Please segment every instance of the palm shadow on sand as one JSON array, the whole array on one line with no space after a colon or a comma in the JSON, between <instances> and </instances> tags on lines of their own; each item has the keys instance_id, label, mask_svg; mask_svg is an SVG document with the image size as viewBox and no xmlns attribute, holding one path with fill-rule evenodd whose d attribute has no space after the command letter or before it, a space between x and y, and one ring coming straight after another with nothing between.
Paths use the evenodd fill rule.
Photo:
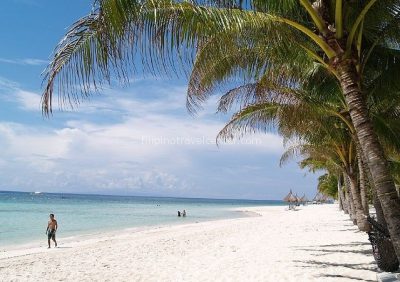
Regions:
<instances>
[{"instance_id":1,"label":"palm shadow on sand","mask_svg":"<svg viewBox=\"0 0 400 282\"><path fill-rule=\"evenodd\" d=\"M379 271L377 266L375 262L372 257L372 251L369 249L355 249L355 247L370 246L370 244L365 242L352 242L347 244L326 244L328 245L302 246L294 247L295 249L310 252L313 254L311 255L317 259L314 260L294 260L293 262L297 264L296 267L303 268L317 268L336 267L340 267L357 270L363 270L375 272ZM367 255L371 255L371 262L367 263L351 263L329 262L318 259L318 257L327 256L335 254L343 254L345 253L349 253ZM318 275L318 277L334 278L338 278L338 281L346 279L346 280L363 281L375 281L373 280L366 280L362 278L353 276L336 274L328 273ZM338 247L343 247L346 249L338 249Z\"/></svg>"}]
</instances>

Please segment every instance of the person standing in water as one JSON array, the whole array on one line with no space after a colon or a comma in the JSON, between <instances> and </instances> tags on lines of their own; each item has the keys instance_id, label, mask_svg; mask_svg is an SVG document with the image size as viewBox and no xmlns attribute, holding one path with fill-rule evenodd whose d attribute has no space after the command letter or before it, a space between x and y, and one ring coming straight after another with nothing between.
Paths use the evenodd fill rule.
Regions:
<instances>
[{"instance_id":1,"label":"person standing in water","mask_svg":"<svg viewBox=\"0 0 400 282\"><path fill-rule=\"evenodd\" d=\"M50 219L48 223L47 230L46 228L46 233L48 237L48 248L51 248L50 243L51 238L54 241L55 245L55 247L57 247L56 236L56 232L58 227L57 220L55 220L54 215L55 214L50 214Z\"/></svg>"}]
</instances>

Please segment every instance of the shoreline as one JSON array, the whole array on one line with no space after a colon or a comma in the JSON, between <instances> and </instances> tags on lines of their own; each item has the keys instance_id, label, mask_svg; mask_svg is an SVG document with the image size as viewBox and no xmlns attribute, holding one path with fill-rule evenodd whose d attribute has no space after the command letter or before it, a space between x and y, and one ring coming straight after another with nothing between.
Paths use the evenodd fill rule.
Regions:
<instances>
[{"instance_id":1,"label":"shoreline","mask_svg":"<svg viewBox=\"0 0 400 282\"><path fill-rule=\"evenodd\" d=\"M233 210L238 207L282 205L280 201L227 200L201 199L197 200L184 198L160 197L136 197L93 195L71 194L67 196L63 194L41 194L34 196L29 193L17 192L4 192L0 200L4 217L0 221L0 251L32 245L38 246L43 240L47 241L45 231L49 213L54 213L60 225L57 235L60 239L90 235L97 236L101 233L113 232L128 228L148 227L180 224L189 222L204 221L241 217L246 216ZM188 212L188 216L184 219L177 217L177 211L185 208ZM20 220L22 217L24 222L22 225L15 225L15 220Z\"/></svg>"},{"instance_id":2,"label":"shoreline","mask_svg":"<svg viewBox=\"0 0 400 282\"><path fill-rule=\"evenodd\" d=\"M77 244L87 242L98 242L105 241L102 239L108 239L113 238L122 233L127 233L132 234L132 233L148 231L155 229L166 228L170 228L176 226L197 224L201 223L221 221L233 219L262 216L258 213L246 209L254 209L260 206L253 206L255 207L232 208L231 211L236 212L239 216L224 218L217 218L208 220L184 222L180 222L140 226L132 227L128 227L120 229L104 230L97 230L92 232L84 233L63 237L57 237L57 241L60 241L59 248L61 249L64 244ZM43 250L47 251L47 237L43 236L43 239L35 239L28 243L24 243L8 244L0 247L0 260L3 259L3 255L6 253L22 252L23 253L27 251L31 254L44 251ZM285 207L283 206L261 206L262 207ZM52 243L52 248L54 248L53 241ZM184 221L186 218L182 218Z\"/></svg>"},{"instance_id":3,"label":"shoreline","mask_svg":"<svg viewBox=\"0 0 400 282\"><path fill-rule=\"evenodd\" d=\"M55 249L23 250L9 251L7 256L0 252L0 276L7 280L37 281L51 278L52 274L45 270L50 267L58 273L58 279L68 281L218 281L347 281L355 280L375 281L377 269L372 257L371 248L366 234L357 231L346 215L339 212L336 204L301 207L297 212L287 211L285 206L256 207L239 209L262 215L257 216L192 223L150 228L145 230L127 230L86 240L71 242L60 242L60 247Z\"/></svg>"}]
</instances>

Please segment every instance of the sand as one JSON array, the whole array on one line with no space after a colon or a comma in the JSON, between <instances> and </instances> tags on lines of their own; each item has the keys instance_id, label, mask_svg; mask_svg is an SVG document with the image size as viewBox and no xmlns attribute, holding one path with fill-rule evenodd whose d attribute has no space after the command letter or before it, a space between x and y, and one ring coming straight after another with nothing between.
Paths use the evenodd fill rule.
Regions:
<instances>
[{"instance_id":1,"label":"sand","mask_svg":"<svg viewBox=\"0 0 400 282\"><path fill-rule=\"evenodd\" d=\"M257 213L261 216L153 228L139 231L135 230L127 230L111 234L101 234L91 239L59 241L60 248L47 250L45 244L35 247L4 251L0 253L0 281L7 281L376 281L377 268L370 251L371 248L365 233L358 232L346 215L338 211L337 204L300 207L298 211L288 211L283 207L263 207L245 208L248 211Z\"/></svg>"}]
</instances>

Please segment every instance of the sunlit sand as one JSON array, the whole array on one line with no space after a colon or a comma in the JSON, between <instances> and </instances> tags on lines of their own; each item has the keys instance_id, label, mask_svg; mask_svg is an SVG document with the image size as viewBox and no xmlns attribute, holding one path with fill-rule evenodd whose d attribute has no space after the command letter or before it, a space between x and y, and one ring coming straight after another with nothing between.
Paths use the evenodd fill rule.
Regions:
<instances>
[{"instance_id":1,"label":"sunlit sand","mask_svg":"<svg viewBox=\"0 0 400 282\"><path fill-rule=\"evenodd\" d=\"M314 205L299 208L295 211L288 211L283 207L266 207L246 208L247 211L262 215L251 217L155 228L134 232L128 230L111 234L98 235L94 238L75 241L60 242L60 248L47 250L43 242L43 248L29 248L22 250L13 250L0 253L0 280L31 281L58 280L79 281L350 281L354 280L375 281L377 269L371 254L371 248L365 233L359 232L346 215L339 211L336 205Z\"/></svg>"}]
</instances>

